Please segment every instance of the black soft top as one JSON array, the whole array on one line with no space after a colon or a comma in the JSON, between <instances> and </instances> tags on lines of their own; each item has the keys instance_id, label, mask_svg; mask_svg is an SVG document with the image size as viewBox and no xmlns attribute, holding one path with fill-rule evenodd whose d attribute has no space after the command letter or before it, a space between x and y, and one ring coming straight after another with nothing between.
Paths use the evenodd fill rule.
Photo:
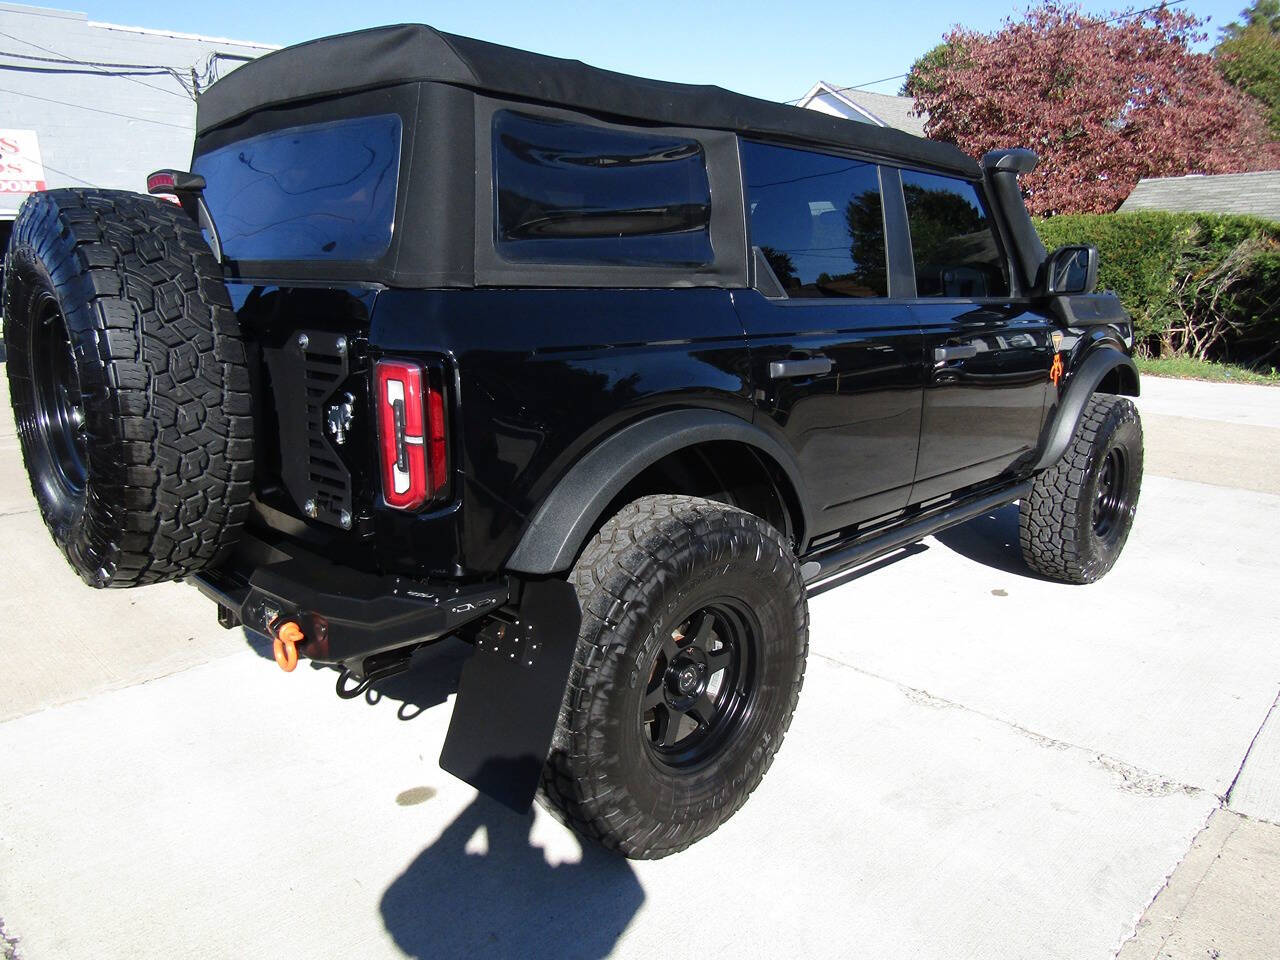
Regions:
<instances>
[{"instance_id":1,"label":"black soft top","mask_svg":"<svg viewBox=\"0 0 1280 960\"><path fill-rule=\"evenodd\" d=\"M408 82L440 82L476 91L571 108L607 117L667 125L727 130L852 148L886 158L946 169L972 178L980 175L977 163L952 145L918 138L901 131L829 116L818 112L741 95L713 85L693 85L646 79L593 67L576 60L555 58L439 31L425 25L407 24L375 28L311 41L274 52L241 67L211 86L198 100L197 131L199 135L268 106L352 93Z\"/></svg>"}]
</instances>

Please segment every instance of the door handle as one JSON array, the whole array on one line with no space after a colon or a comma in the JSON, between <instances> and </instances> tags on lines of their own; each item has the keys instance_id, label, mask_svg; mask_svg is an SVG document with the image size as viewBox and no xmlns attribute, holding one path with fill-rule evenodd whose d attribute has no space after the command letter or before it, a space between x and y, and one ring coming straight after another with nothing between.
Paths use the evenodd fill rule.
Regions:
<instances>
[{"instance_id":1,"label":"door handle","mask_svg":"<svg viewBox=\"0 0 1280 960\"><path fill-rule=\"evenodd\" d=\"M782 361L771 361L769 365L769 374L772 379L777 379L824 375L831 372L834 366L833 362L825 356L819 355L801 359Z\"/></svg>"},{"instance_id":2,"label":"door handle","mask_svg":"<svg viewBox=\"0 0 1280 960\"><path fill-rule=\"evenodd\" d=\"M973 358L979 353L978 346L971 344L934 347L934 360L938 363L945 363L949 361Z\"/></svg>"}]
</instances>

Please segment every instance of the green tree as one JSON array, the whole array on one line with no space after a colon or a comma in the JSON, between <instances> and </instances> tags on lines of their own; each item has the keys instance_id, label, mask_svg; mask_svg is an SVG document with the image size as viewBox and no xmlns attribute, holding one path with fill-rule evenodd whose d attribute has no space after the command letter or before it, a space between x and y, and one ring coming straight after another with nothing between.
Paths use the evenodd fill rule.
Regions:
<instances>
[{"instance_id":1,"label":"green tree","mask_svg":"<svg viewBox=\"0 0 1280 960\"><path fill-rule=\"evenodd\" d=\"M900 90L900 95L914 97L937 90L937 75L958 63L963 58L964 46L957 41L946 40L936 45L914 61Z\"/></svg>"},{"instance_id":2,"label":"green tree","mask_svg":"<svg viewBox=\"0 0 1280 960\"><path fill-rule=\"evenodd\" d=\"M1234 86L1260 101L1266 114L1269 129L1273 137L1280 138L1280 0L1255 0L1252 6L1241 12L1242 22L1234 22L1223 28L1221 39L1213 51L1222 75Z\"/></svg>"}]
</instances>

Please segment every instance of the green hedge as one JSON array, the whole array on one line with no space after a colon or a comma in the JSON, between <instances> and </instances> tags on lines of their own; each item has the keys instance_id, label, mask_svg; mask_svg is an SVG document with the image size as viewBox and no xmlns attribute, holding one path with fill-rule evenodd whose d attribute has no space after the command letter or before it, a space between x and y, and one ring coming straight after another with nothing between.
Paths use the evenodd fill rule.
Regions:
<instances>
[{"instance_id":1,"label":"green hedge","mask_svg":"<svg viewBox=\"0 0 1280 960\"><path fill-rule=\"evenodd\" d=\"M1276 356L1280 326L1280 223L1245 216L1190 213L1139 212L1092 215L1067 215L1036 221L1037 229L1049 250L1068 243L1096 244L1100 253L1099 288L1115 291L1133 315L1140 340L1152 355L1181 355L1251 361Z\"/></svg>"}]
</instances>

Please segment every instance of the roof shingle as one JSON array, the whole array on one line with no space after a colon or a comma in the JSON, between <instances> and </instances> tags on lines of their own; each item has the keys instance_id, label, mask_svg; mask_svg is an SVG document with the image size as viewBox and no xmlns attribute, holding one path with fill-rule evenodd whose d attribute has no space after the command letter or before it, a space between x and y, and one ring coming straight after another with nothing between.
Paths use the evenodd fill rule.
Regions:
<instances>
[{"instance_id":1,"label":"roof shingle","mask_svg":"<svg viewBox=\"0 0 1280 960\"><path fill-rule=\"evenodd\" d=\"M1119 209L1121 213L1143 210L1157 210L1175 212L1201 212L1246 214L1280 221L1280 170L1236 174L1206 175L1142 179Z\"/></svg>"}]
</instances>

